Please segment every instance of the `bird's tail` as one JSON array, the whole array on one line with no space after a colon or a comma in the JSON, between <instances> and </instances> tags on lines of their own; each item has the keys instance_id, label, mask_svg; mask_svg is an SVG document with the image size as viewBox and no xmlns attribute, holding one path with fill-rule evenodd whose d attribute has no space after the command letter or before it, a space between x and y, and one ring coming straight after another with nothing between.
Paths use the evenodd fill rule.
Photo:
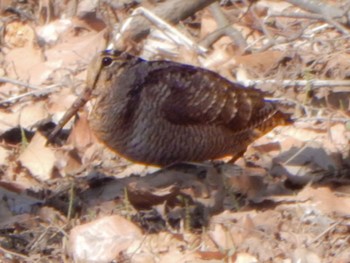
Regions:
<instances>
[{"instance_id":1,"label":"bird's tail","mask_svg":"<svg viewBox=\"0 0 350 263\"><path fill-rule=\"evenodd\" d=\"M270 108L267 110L262 109L261 112L261 116L264 121L262 121L254 128L256 129L258 133L258 137L259 137L269 132L274 128L278 126L282 126L294 124L293 123L292 117L291 119L292 114L287 112L287 111L274 102L268 102L267 100L266 104L266 108ZM270 109L273 108L273 110Z\"/></svg>"}]
</instances>

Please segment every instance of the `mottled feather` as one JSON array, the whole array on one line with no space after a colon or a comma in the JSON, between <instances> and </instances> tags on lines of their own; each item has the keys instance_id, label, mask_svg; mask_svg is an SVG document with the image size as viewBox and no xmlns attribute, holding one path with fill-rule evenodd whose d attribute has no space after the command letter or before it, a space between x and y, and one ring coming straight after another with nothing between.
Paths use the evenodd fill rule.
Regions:
<instances>
[{"instance_id":1,"label":"mottled feather","mask_svg":"<svg viewBox=\"0 0 350 263\"><path fill-rule=\"evenodd\" d=\"M105 51L94 59L90 66L100 71L89 70L90 74L87 85L96 99L96 103L90 118L91 125L97 136L109 147L123 156L136 162L159 165L166 165L174 162L193 161L200 161L219 158L224 156L241 154L253 140L272 129L276 126L288 122L288 116L278 111L275 103L264 100L264 95L261 91L234 83L211 71L201 68L168 61L147 61L119 51Z\"/></svg>"}]
</instances>

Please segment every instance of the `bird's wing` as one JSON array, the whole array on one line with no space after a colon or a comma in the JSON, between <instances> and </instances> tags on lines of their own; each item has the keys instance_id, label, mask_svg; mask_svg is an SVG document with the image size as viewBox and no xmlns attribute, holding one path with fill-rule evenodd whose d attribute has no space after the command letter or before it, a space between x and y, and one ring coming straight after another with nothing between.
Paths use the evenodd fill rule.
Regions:
<instances>
[{"instance_id":1,"label":"bird's wing","mask_svg":"<svg viewBox=\"0 0 350 263\"><path fill-rule=\"evenodd\" d=\"M156 66L149 72L146 83L152 83L149 87L153 87L151 92L159 92L161 96L166 96L163 102L160 106L164 118L173 123L181 125L192 125L201 124L220 125L225 126L234 131L241 131L248 128L252 128L260 124L265 117L272 114L275 110L272 103L265 103L262 92L256 89L250 88L246 88L241 85L231 82L217 74L211 71L191 66L179 64L172 62L164 62L162 66Z\"/></svg>"}]
</instances>

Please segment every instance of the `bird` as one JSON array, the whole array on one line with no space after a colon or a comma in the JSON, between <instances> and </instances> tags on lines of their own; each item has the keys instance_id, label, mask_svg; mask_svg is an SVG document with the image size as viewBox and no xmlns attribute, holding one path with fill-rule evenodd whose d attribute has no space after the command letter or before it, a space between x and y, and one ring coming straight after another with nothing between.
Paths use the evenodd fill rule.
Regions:
<instances>
[{"instance_id":1,"label":"bird","mask_svg":"<svg viewBox=\"0 0 350 263\"><path fill-rule=\"evenodd\" d=\"M78 98L73 108L91 99L95 100L88 118L89 125L96 136L103 144L122 157L136 163L159 166L166 166L177 163L190 162L201 162L218 159L231 155L234 160L243 155L249 144L279 125L286 125L291 122L290 115L282 112L276 102L265 99L264 92L252 87L247 87L227 79L215 72L204 68L165 60L159 60L149 61L123 51L110 49L100 52L93 59L88 67L87 74L86 88L82 96Z\"/></svg>"}]
</instances>

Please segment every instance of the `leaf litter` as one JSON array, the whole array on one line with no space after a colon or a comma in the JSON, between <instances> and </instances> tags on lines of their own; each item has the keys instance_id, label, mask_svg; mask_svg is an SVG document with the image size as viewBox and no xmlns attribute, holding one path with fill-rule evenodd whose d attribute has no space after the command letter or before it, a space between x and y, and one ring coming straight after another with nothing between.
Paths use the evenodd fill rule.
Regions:
<instances>
[{"instance_id":1,"label":"leaf litter","mask_svg":"<svg viewBox=\"0 0 350 263\"><path fill-rule=\"evenodd\" d=\"M40 90L54 84L60 87L55 91L34 97L30 96L2 104L0 110L0 228L0 261L9 262L50 260L54 262L70 261L131 262L347 262L350 257L349 240L349 205L350 143L349 115L350 103L349 86L312 88L312 82L316 80L345 80L349 77L348 44L341 30L334 30L327 21L282 16L283 11L290 14L301 9L285 2L259 1L253 4L255 10L248 10L243 4L232 5L231 1L221 5L222 12L229 18L230 26L240 30L248 44L249 52L238 51L229 36L222 37L212 45L210 55L199 56L192 50L176 46L170 39L163 48L161 40L157 50L151 43L157 34L151 33L144 45L128 42L129 49L154 59L169 59L209 68L232 80L244 81L273 79L275 83L257 85L272 97L279 98L296 116L296 123L288 127L279 127L251 145L243 157L234 164L224 163L187 164L179 167L160 169L135 165L115 155L98 143L89 129L86 114L91 105L80 111L77 119L69 124L52 145L47 145L45 137L84 87L85 69L92 55L105 47L106 18L99 6L83 6L83 0L73 18L60 19L56 10L66 13L72 12L69 6L54 4L55 15L35 24L30 18L19 17L7 11L10 6L1 7L1 18L9 18L2 41L6 44L1 50L2 76L29 84ZM179 30L191 33L197 43L203 42L208 35L216 30L218 22L209 10L205 9L184 21ZM1 100L27 93L29 88L6 81L1 83ZM282 86L282 80L307 80L309 84L302 86ZM124 9L112 9L125 20L132 10ZM95 17L85 16L86 7Z\"/></svg>"}]
</instances>

